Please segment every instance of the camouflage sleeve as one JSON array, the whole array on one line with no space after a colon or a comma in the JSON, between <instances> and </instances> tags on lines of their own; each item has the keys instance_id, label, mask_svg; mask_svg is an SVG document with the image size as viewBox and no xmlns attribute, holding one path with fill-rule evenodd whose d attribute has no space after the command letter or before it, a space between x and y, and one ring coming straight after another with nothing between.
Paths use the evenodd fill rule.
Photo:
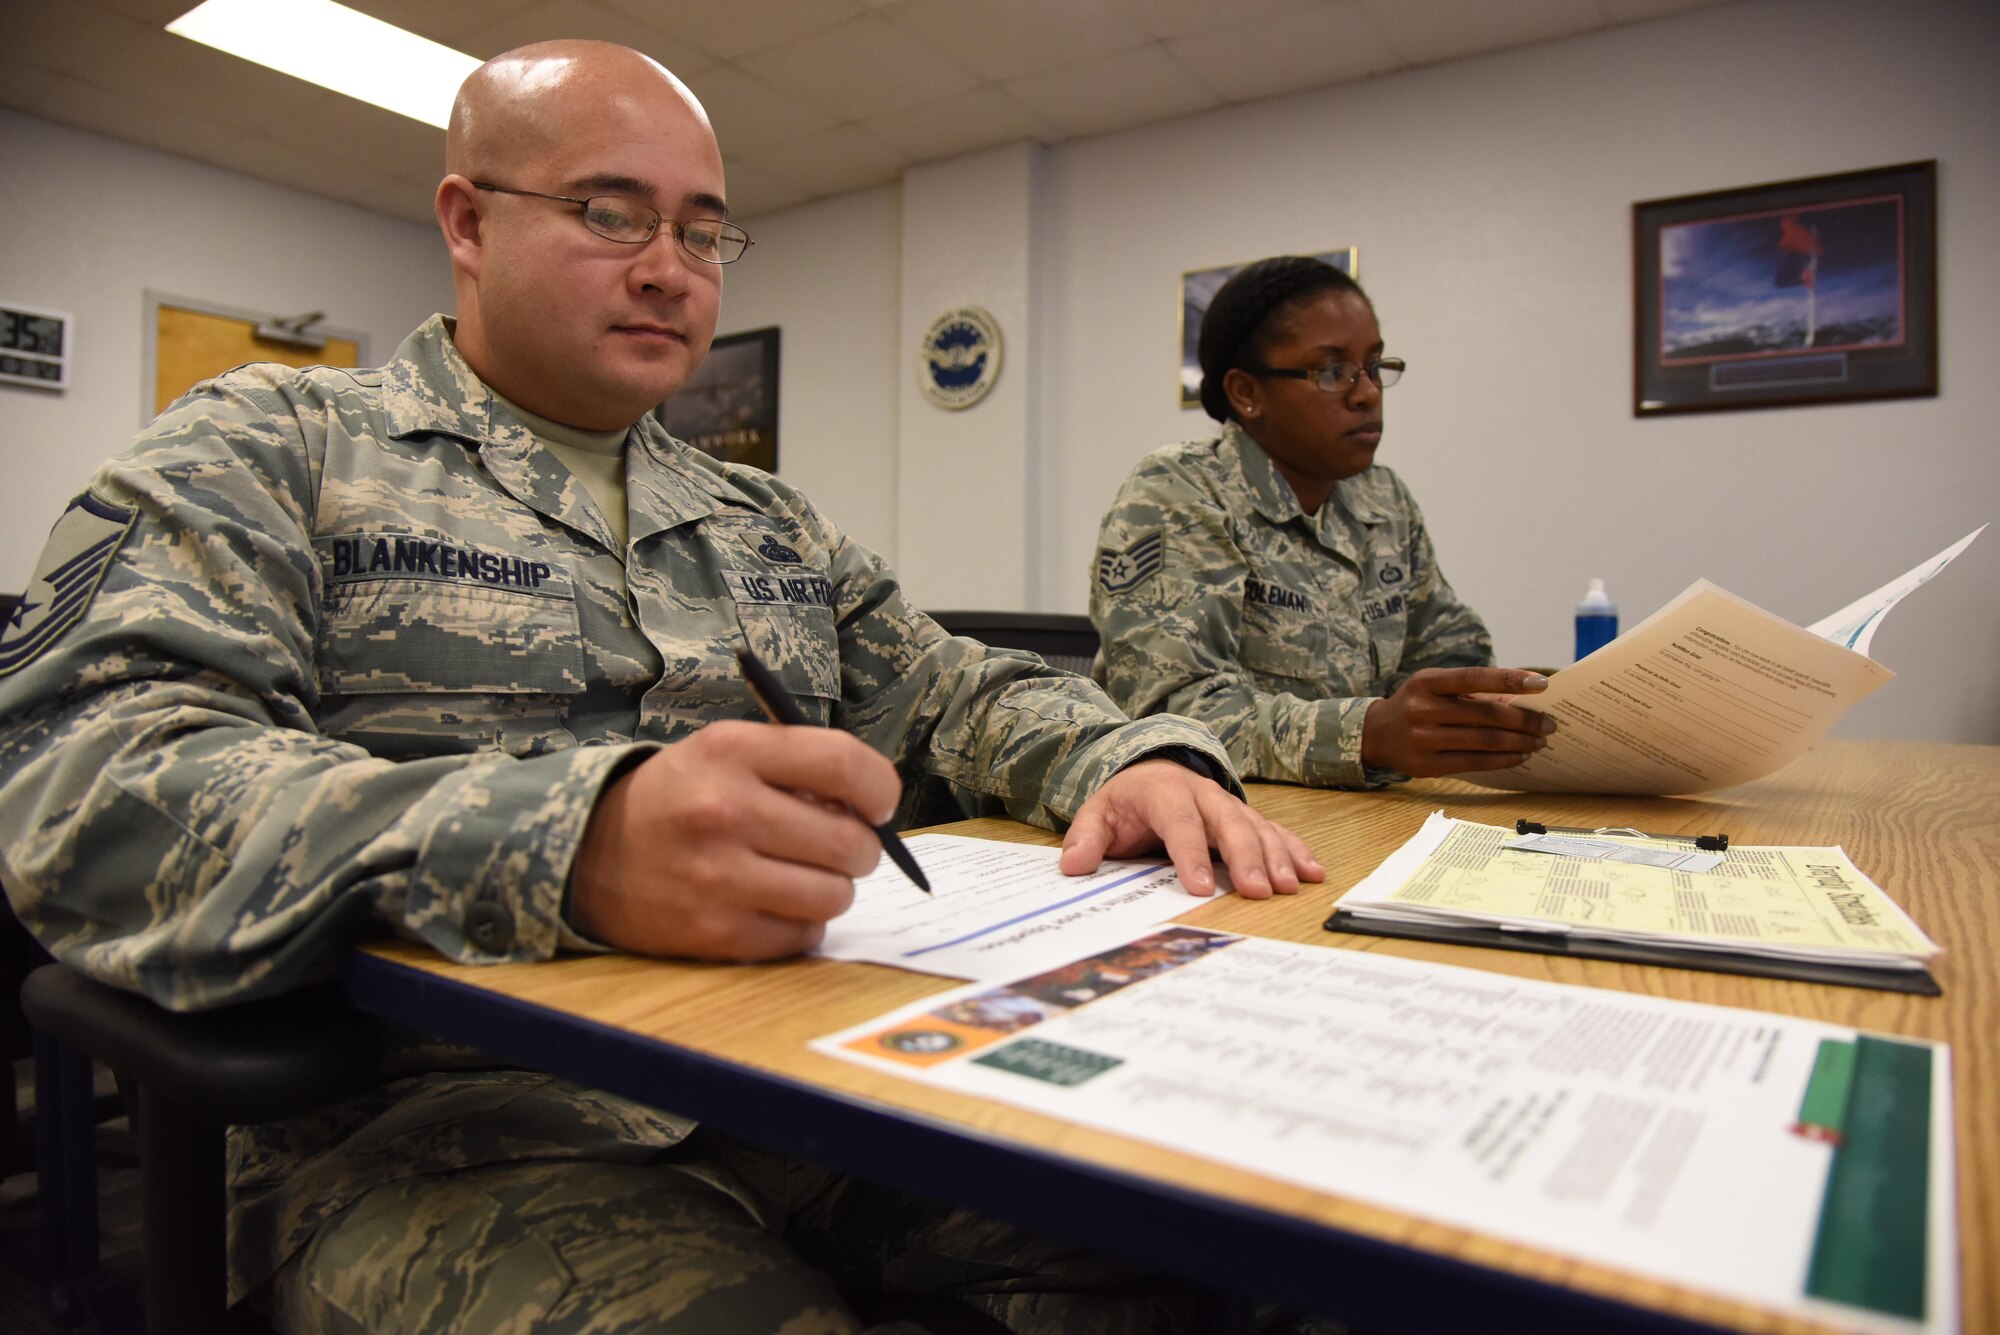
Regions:
<instances>
[{"instance_id":1,"label":"camouflage sleeve","mask_svg":"<svg viewBox=\"0 0 2000 1335\"><path fill-rule=\"evenodd\" d=\"M334 969L355 925L372 917L466 962L549 956L563 938L558 912L569 863L599 788L633 748L591 747L520 761L494 751L391 762L317 733L315 654L321 575L309 540L329 405L297 402L283 383L251 370L199 387L100 473L55 529L33 588L61 592L50 615L0 655L0 848L6 887L22 920L64 962L176 1008L195 1009L284 990Z\"/></svg>"},{"instance_id":2,"label":"camouflage sleeve","mask_svg":"<svg viewBox=\"0 0 2000 1335\"><path fill-rule=\"evenodd\" d=\"M1210 758L1232 792L1243 795L1224 750L1204 727L1185 719L1165 718L1134 723L1088 678L1050 666L1031 653L989 647L948 633L906 600L894 575L877 555L839 533L800 496L785 489L795 514L831 551L841 670L841 702L833 720L891 758L903 776L906 790L896 823L907 826L981 815L1004 815L1048 829L1063 829L1094 790L1118 770L1156 752L1186 747Z\"/></svg>"},{"instance_id":3,"label":"camouflage sleeve","mask_svg":"<svg viewBox=\"0 0 2000 1335\"><path fill-rule=\"evenodd\" d=\"M1490 635L1481 618L1459 598L1437 565L1434 548L1420 510L1406 485L1398 477L1396 487L1412 530L1411 548L1415 579L1409 599L1406 645L1399 669L1387 684L1387 693L1393 693L1417 670L1438 667L1491 666L1494 661Z\"/></svg>"},{"instance_id":4,"label":"camouflage sleeve","mask_svg":"<svg viewBox=\"0 0 2000 1335\"><path fill-rule=\"evenodd\" d=\"M1324 786L1360 786L1378 781L1364 771L1360 758L1362 720L1373 697L1340 697L1316 700L1261 689L1243 659L1243 607L1248 566L1222 504L1201 479L1169 461L1153 459L1130 476L1103 521L1097 552L1126 555L1130 565L1118 573L1092 569L1090 614L1102 640L1096 674L1119 705L1138 718L1166 711L1194 718L1216 733L1243 778Z\"/></svg>"}]
</instances>

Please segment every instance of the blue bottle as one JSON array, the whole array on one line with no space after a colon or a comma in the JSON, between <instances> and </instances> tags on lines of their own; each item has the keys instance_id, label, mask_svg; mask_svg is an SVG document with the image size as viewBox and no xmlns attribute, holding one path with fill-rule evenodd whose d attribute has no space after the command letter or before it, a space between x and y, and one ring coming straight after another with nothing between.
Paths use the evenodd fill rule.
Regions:
<instances>
[{"instance_id":1,"label":"blue bottle","mask_svg":"<svg viewBox=\"0 0 2000 1335\"><path fill-rule=\"evenodd\" d=\"M1605 589L1603 579L1592 578L1585 596L1575 607L1575 654L1579 660L1610 642L1618 633L1617 609Z\"/></svg>"}]
</instances>

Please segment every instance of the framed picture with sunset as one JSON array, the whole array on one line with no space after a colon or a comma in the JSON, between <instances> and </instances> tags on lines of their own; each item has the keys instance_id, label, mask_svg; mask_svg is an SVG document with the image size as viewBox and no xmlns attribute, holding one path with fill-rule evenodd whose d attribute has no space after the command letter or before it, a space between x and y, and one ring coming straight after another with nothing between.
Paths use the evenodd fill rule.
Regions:
<instances>
[{"instance_id":1,"label":"framed picture with sunset","mask_svg":"<svg viewBox=\"0 0 2000 1335\"><path fill-rule=\"evenodd\" d=\"M1633 206L1635 258L1635 414L1640 416L1937 394L1936 163L1923 162L1640 202Z\"/></svg>"}]
</instances>

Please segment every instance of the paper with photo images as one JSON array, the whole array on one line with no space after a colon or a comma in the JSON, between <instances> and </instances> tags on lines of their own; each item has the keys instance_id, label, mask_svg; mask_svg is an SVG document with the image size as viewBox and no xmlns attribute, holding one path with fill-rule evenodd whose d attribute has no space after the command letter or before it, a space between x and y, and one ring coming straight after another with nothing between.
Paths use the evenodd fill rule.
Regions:
<instances>
[{"instance_id":1,"label":"paper with photo images","mask_svg":"<svg viewBox=\"0 0 2000 1335\"><path fill-rule=\"evenodd\" d=\"M1027 977L954 989L812 1043L817 1051L938 1087L980 1096L1297 1184L1860 1331L1951 1331L1957 1328L1949 1051L1940 1045L1878 1039L1817 1021L1551 983L1364 952L1237 936L1176 924ZM1869 1246L1891 1215L1899 1246Z\"/></svg>"}]
</instances>

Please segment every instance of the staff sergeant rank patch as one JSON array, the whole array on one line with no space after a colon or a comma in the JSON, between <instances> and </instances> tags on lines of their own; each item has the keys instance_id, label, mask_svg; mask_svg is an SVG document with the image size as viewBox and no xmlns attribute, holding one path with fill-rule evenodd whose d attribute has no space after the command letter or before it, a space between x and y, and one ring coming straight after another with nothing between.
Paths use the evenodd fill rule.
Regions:
<instances>
[{"instance_id":1,"label":"staff sergeant rank patch","mask_svg":"<svg viewBox=\"0 0 2000 1335\"><path fill-rule=\"evenodd\" d=\"M1139 537L1121 551L1100 548L1097 559L1097 580L1106 593L1121 593L1136 587L1160 569L1163 562L1163 530L1155 529Z\"/></svg>"},{"instance_id":2,"label":"staff sergeant rank patch","mask_svg":"<svg viewBox=\"0 0 2000 1335\"><path fill-rule=\"evenodd\" d=\"M52 528L35 573L10 618L0 624L0 677L8 674L33 661L79 619L93 599L116 554L136 520L137 510L116 506L87 491L77 496Z\"/></svg>"}]
</instances>

